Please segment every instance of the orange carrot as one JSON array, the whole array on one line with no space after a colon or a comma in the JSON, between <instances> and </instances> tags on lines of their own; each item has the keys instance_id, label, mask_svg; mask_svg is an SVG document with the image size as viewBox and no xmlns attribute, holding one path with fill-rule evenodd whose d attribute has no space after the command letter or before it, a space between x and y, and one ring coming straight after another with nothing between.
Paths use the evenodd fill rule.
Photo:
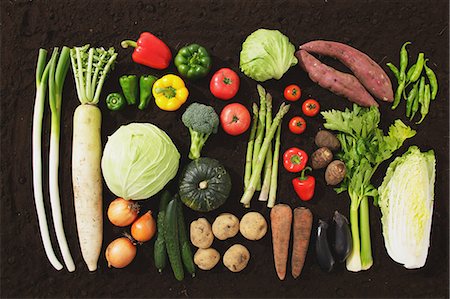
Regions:
<instances>
[{"instance_id":1,"label":"orange carrot","mask_svg":"<svg viewBox=\"0 0 450 299\"><path fill-rule=\"evenodd\" d=\"M292 261L291 259L292 275L295 279L300 276L305 260L308 249L310 238L313 219L313 216L310 210L304 207L301 207L294 209L293 236Z\"/></svg>"},{"instance_id":2,"label":"orange carrot","mask_svg":"<svg viewBox=\"0 0 450 299\"><path fill-rule=\"evenodd\" d=\"M274 259L275 266L277 274L280 280L284 280L286 273L290 235L292 220L292 210L288 205L284 204L276 204L272 209L270 214L272 234L272 238Z\"/></svg>"}]
</instances>

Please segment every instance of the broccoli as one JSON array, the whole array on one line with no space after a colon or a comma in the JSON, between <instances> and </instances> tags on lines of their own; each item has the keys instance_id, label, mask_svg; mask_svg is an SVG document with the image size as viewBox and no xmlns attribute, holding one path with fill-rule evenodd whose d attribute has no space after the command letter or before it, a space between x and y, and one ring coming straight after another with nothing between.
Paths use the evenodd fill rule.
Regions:
<instances>
[{"instance_id":1,"label":"broccoli","mask_svg":"<svg viewBox=\"0 0 450 299\"><path fill-rule=\"evenodd\" d=\"M182 121L185 126L189 128L191 139L191 143L190 147L189 158L193 160L200 157L200 153L204 145L211 133L217 133L219 121L219 118L213 107L198 103L192 103L185 111L182 116Z\"/></svg>"}]
</instances>

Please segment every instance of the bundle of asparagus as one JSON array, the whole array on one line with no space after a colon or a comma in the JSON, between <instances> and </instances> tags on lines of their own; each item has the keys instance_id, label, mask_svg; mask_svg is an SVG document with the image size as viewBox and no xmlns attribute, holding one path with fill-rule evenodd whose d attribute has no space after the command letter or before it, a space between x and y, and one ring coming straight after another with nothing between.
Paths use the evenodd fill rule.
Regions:
<instances>
[{"instance_id":1,"label":"bundle of asparagus","mask_svg":"<svg viewBox=\"0 0 450 299\"><path fill-rule=\"evenodd\" d=\"M250 207L250 202L255 192L260 190L259 201L267 201L267 206L270 208L275 205L277 185L279 152L281 140L281 126L283 117L289 111L290 105L281 104L275 118L272 119L272 96L258 83L257 88L260 98L260 108L255 102L253 105L253 117L249 140L247 148L244 181L245 191L240 201L246 208ZM261 175L264 167L264 176ZM275 137L275 144L272 142Z\"/></svg>"}]
</instances>

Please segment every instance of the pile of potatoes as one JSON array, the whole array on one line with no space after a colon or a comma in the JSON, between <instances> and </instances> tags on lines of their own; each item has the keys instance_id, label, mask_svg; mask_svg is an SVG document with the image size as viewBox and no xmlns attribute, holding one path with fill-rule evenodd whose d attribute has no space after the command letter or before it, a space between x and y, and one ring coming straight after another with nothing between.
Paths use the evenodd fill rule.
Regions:
<instances>
[{"instance_id":1,"label":"pile of potatoes","mask_svg":"<svg viewBox=\"0 0 450 299\"><path fill-rule=\"evenodd\" d=\"M340 142L335 135L330 132L326 130L320 130L315 137L315 144L319 147L311 156L311 165L313 169L320 169L326 167L325 176L325 180L328 185L336 185L340 183L344 178L346 174L346 168L344 163L340 160L333 160L333 151L339 150L340 146Z\"/></svg>"},{"instance_id":2,"label":"pile of potatoes","mask_svg":"<svg viewBox=\"0 0 450 299\"><path fill-rule=\"evenodd\" d=\"M258 240L264 237L267 231L267 223L263 216L257 212L248 212L242 217L241 222L235 215L228 213L224 213L215 218L212 227L206 218L200 218L192 222L190 226L190 237L192 244L199 248L194 256L194 262L201 270L209 270L215 267L220 259L220 253L215 249L211 247L215 237L222 241L236 236L240 232L247 240ZM250 258L250 254L247 248L240 244L234 244L223 254L223 263L231 272L240 272L246 267Z\"/></svg>"}]
</instances>

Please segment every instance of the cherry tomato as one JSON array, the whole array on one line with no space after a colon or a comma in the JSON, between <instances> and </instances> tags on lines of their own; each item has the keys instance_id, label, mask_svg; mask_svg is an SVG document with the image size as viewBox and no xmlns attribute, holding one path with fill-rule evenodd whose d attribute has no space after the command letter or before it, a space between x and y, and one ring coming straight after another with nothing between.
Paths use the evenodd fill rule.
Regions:
<instances>
[{"instance_id":1,"label":"cherry tomato","mask_svg":"<svg viewBox=\"0 0 450 299\"><path fill-rule=\"evenodd\" d=\"M250 113L246 107L239 103L232 103L224 107L220 115L220 119L221 125L225 132L233 136L239 135L243 133L248 129L250 125L251 119Z\"/></svg>"},{"instance_id":2,"label":"cherry tomato","mask_svg":"<svg viewBox=\"0 0 450 299\"><path fill-rule=\"evenodd\" d=\"M306 129L306 124L305 120L301 117L300 116L296 116L292 118L289 123L289 128L291 132L295 134L299 134L303 133Z\"/></svg>"},{"instance_id":3,"label":"cherry tomato","mask_svg":"<svg viewBox=\"0 0 450 299\"><path fill-rule=\"evenodd\" d=\"M301 90L299 86L294 84L287 86L284 91L284 96L286 100L291 101L296 101L300 99L301 95Z\"/></svg>"},{"instance_id":4,"label":"cherry tomato","mask_svg":"<svg viewBox=\"0 0 450 299\"><path fill-rule=\"evenodd\" d=\"M308 156L305 151L302 150L296 147L289 148L291 149L286 150L283 156L283 164L286 170L290 172L298 172L302 171L305 167L307 163L308 159Z\"/></svg>"},{"instance_id":5,"label":"cherry tomato","mask_svg":"<svg viewBox=\"0 0 450 299\"><path fill-rule=\"evenodd\" d=\"M318 102L316 100L312 99L306 99L302 105L302 110L305 115L308 116L312 117L317 115L318 114L320 110L320 106Z\"/></svg>"},{"instance_id":6,"label":"cherry tomato","mask_svg":"<svg viewBox=\"0 0 450 299\"><path fill-rule=\"evenodd\" d=\"M224 100L228 100L234 97L237 93L239 89L240 84L240 80L238 75L232 70L228 68L222 68L217 71L212 77L210 84L210 90L213 95L218 98Z\"/></svg>"}]
</instances>

